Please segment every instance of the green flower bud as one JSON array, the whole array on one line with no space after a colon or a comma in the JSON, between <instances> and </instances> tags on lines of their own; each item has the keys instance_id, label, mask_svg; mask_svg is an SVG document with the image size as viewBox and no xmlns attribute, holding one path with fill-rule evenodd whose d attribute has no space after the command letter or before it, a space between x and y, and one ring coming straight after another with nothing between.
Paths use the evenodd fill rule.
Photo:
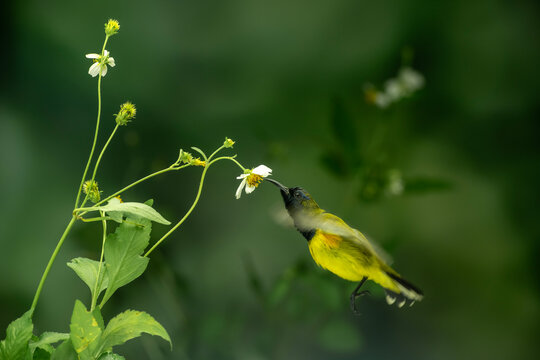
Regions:
<instances>
[{"instance_id":1,"label":"green flower bud","mask_svg":"<svg viewBox=\"0 0 540 360\"><path fill-rule=\"evenodd\" d=\"M120 108L120 110L118 114L114 114L116 115L116 123L121 126L124 126L134 118L135 118L136 113L136 109L135 105L130 102L125 102L127 103L122 104Z\"/></svg>"},{"instance_id":2,"label":"green flower bud","mask_svg":"<svg viewBox=\"0 0 540 360\"><path fill-rule=\"evenodd\" d=\"M235 143L236 142L231 139L226 137L225 142L224 140L223 146L226 148L232 148Z\"/></svg>"},{"instance_id":3,"label":"green flower bud","mask_svg":"<svg viewBox=\"0 0 540 360\"><path fill-rule=\"evenodd\" d=\"M109 19L107 23L105 25L105 31L106 35L111 36L118 33L120 26L117 20L111 19Z\"/></svg>"},{"instance_id":4,"label":"green flower bud","mask_svg":"<svg viewBox=\"0 0 540 360\"><path fill-rule=\"evenodd\" d=\"M100 201L101 195L101 191L99 191L98 184L96 181L88 180L84 182L83 186L83 190L84 194L88 195L88 199L94 203L96 203Z\"/></svg>"}]
</instances>

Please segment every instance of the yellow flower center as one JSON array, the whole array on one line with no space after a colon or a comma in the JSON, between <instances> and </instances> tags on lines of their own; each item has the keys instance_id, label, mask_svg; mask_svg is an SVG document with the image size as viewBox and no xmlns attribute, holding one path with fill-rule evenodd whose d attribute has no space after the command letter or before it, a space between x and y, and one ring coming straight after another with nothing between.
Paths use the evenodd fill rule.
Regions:
<instances>
[{"instance_id":1,"label":"yellow flower center","mask_svg":"<svg viewBox=\"0 0 540 360\"><path fill-rule=\"evenodd\" d=\"M252 173L246 178L246 183L251 186L255 187L259 187L258 186L263 179L262 176Z\"/></svg>"}]
</instances>

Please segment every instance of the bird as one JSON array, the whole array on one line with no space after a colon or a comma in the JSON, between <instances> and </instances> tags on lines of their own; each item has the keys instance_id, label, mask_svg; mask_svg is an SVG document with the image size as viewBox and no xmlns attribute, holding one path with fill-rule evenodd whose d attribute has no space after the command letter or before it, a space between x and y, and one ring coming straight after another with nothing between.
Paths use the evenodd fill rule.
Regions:
<instances>
[{"instance_id":1,"label":"bird","mask_svg":"<svg viewBox=\"0 0 540 360\"><path fill-rule=\"evenodd\" d=\"M273 184L279 188L286 209L293 221L295 227L303 236L307 240L310 253L316 264L342 278L354 282L358 282L358 285L350 295L350 305L353 313L359 314L356 304L357 298L366 295L370 295L370 291L360 291L363 284L368 280L372 280L383 288L386 294L386 300L389 305L396 304L401 308L407 303L411 306L416 302L422 300L423 294L421 290L406 280L402 276L389 266L384 254L359 231L351 227L339 217L321 209L309 193L301 187L286 187L276 180L268 178L264 180Z\"/></svg>"}]
</instances>

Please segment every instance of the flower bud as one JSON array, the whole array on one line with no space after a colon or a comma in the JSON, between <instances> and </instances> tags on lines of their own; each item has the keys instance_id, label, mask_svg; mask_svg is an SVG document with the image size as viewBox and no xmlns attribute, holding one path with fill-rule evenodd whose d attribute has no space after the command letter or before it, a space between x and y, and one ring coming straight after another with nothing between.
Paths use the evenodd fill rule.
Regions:
<instances>
[{"instance_id":1,"label":"flower bud","mask_svg":"<svg viewBox=\"0 0 540 360\"><path fill-rule=\"evenodd\" d=\"M111 36L118 33L120 26L117 20L111 19L109 19L107 23L105 25L105 32L107 36Z\"/></svg>"},{"instance_id":2,"label":"flower bud","mask_svg":"<svg viewBox=\"0 0 540 360\"><path fill-rule=\"evenodd\" d=\"M135 105L130 102L125 102L127 103L122 104L120 108L120 110L118 114L114 114L116 115L116 123L121 126L127 125L127 123L131 121L135 117L136 113L136 109Z\"/></svg>"},{"instance_id":3,"label":"flower bud","mask_svg":"<svg viewBox=\"0 0 540 360\"><path fill-rule=\"evenodd\" d=\"M179 162L186 164L191 164L192 160L193 162L193 157L191 153L182 151L179 158Z\"/></svg>"},{"instance_id":4,"label":"flower bud","mask_svg":"<svg viewBox=\"0 0 540 360\"><path fill-rule=\"evenodd\" d=\"M236 142L231 139L226 137L225 142L224 140L223 146L226 148L232 148L235 143Z\"/></svg>"},{"instance_id":5,"label":"flower bud","mask_svg":"<svg viewBox=\"0 0 540 360\"><path fill-rule=\"evenodd\" d=\"M190 165L196 166L200 166L204 167L206 166L206 162L201 160L200 158L194 158L190 163Z\"/></svg>"},{"instance_id":6,"label":"flower bud","mask_svg":"<svg viewBox=\"0 0 540 360\"><path fill-rule=\"evenodd\" d=\"M83 186L83 190L84 194L88 195L88 199L94 203L96 203L100 201L101 195L100 197L101 192L98 187L98 183L96 181L88 180L84 182Z\"/></svg>"}]
</instances>

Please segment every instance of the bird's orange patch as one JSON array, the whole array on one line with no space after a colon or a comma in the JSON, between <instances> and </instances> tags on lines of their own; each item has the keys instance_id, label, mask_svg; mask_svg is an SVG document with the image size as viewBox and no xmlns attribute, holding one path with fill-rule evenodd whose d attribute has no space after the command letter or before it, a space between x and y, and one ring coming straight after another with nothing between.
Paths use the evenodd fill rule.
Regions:
<instances>
[{"instance_id":1,"label":"bird's orange patch","mask_svg":"<svg viewBox=\"0 0 540 360\"><path fill-rule=\"evenodd\" d=\"M324 243L330 248L335 248L339 247L342 240L342 238L338 235L337 235L326 233L321 232L320 234Z\"/></svg>"}]
</instances>

